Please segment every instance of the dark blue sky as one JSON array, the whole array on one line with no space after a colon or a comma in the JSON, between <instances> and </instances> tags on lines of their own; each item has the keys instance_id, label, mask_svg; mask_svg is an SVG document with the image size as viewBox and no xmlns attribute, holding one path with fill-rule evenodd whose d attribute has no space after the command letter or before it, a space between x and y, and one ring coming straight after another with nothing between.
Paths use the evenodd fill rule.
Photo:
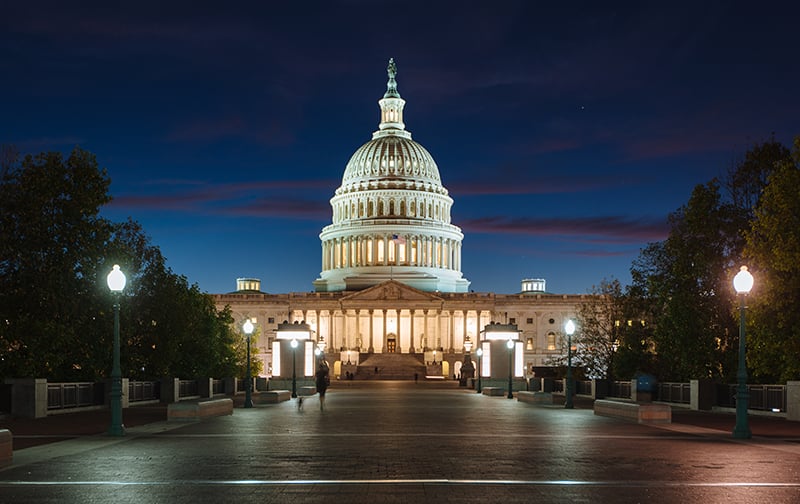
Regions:
<instances>
[{"instance_id":1,"label":"dark blue sky","mask_svg":"<svg viewBox=\"0 0 800 504\"><path fill-rule=\"evenodd\" d=\"M454 202L451 219L464 231L462 270L475 291L518 292L521 278L546 278L552 293L583 293L606 277L628 282L630 264L645 244L666 237L666 216L686 202L694 186L721 175L755 143L774 137L788 145L800 131L797 2L597 2L479 1L133 2L33 2L5 2L0 8L0 143L15 144L23 153L82 147L95 153L111 177L114 202L102 212L116 221L130 217L142 223L173 269L209 292L231 292L238 276L259 277L266 292L308 291L321 269L319 231L332 220L328 201L340 183L348 157L376 131L389 56L398 63L398 89L406 101L405 122L414 139L431 151Z\"/></svg>"}]
</instances>

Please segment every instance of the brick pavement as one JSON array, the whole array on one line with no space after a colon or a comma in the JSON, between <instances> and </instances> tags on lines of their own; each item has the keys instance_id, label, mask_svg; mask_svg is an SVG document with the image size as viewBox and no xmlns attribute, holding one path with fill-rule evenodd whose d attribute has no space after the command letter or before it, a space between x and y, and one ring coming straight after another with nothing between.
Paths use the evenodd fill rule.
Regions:
<instances>
[{"instance_id":1,"label":"brick pavement","mask_svg":"<svg viewBox=\"0 0 800 504\"><path fill-rule=\"evenodd\" d=\"M385 502L682 502L800 502L800 426L784 420L751 416L752 441L731 440L734 415L675 411L674 424L666 428L645 426L592 415L590 410L530 405L502 398L485 397L463 389L386 383L331 387L326 411L320 412L313 397L300 412L293 403L259 405L251 410L237 409L233 415L190 424L170 424L157 420L161 407L125 410L129 435L122 439L87 435L90 431L103 432L108 426L102 412L90 412L16 425L40 436L77 433L75 439L18 451L19 464L0 472L0 502L219 502L237 499L246 502Z\"/></svg>"},{"instance_id":2,"label":"brick pavement","mask_svg":"<svg viewBox=\"0 0 800 504\"><path fill-rule=\"evenodd\" d=\"M110 414L108 410L93 410L81 412L50 415L41 419L29 419L15 418L9 415L0 416L0 429L8 429L15 435L14 446L16 450L77 437L105 433L110 423ZM673 410L673 423L731 432L736 421L734 413L729 411L719 412L694 411L675 406ZM755 413L748 417L751 430L755 437L779 438L800 437L800 422L791 422L780 416L774 415L764 415ZM166 420L166 405L151 404L143 406L123 409L123 420L126 427L134 427ZM591 401L579 400L575 402L577 408L591 408ZM235 407L242 407L243 397L236 397Z\"/></svg>"}]
</instances>

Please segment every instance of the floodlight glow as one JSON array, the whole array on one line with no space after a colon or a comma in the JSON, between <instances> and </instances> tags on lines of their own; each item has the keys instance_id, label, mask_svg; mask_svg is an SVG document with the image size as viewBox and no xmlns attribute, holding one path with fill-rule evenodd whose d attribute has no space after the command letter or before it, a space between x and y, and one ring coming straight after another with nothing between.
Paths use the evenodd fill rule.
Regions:
<instances>
[{"instance_id":1,"label":"floodlight glow","mask_svg":"<svg viewBox=\"0 0 800 504\"><path fill-rule=\"evenodd\" d=\"M254 327L253 323L248 318L245 323L243 325L243 330L245 334L249 336L253 333Z\"/></svg>"},{"instance_id":2,"label":"floodlight glow","mask_svg":"<svg viewBox=\"0 0 800 504\"><path fill-rule=\"evenodd\" d=\"M124 288L126 284L126 278L124 274L120 269L119 265L114 264L112 271L107 275L107 282L109 289L113 292L121 292Z\"/></svg>"},{"instance_id":3,"label":"floodlight glow","mask_svg":"<svg viewBox=\"0 0 800 504\"><path fill-rule=\"evenodd\" d=\"M745 294L749 293L753 286L754 282L753 276L749 272L747 266L742 266L739 272L735 276L733 280L734 288L738 294Z\"/></svg>"}]
</instances>

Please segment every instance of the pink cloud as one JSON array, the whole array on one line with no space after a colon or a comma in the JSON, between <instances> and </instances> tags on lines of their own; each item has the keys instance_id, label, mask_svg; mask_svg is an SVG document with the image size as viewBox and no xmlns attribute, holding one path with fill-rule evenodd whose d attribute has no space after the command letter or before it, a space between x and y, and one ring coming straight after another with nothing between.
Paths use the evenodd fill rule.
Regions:
<instances>
[{"instance_id":1,"label":"pink cloud","mask_svg":"<svg viewBox=\"0 0 800 504\"><path fill-rule=\"evenodd\" d=\"M666 219L634 219L617 216L602 217L572 218L522 218L490 217L467 220L460 223L465 231L483 233L519 234L538 236L563 236L580 237L587 242L598 243L628 244L662 240L667 236L668 230Z\"/></svg>"}]
</instances>

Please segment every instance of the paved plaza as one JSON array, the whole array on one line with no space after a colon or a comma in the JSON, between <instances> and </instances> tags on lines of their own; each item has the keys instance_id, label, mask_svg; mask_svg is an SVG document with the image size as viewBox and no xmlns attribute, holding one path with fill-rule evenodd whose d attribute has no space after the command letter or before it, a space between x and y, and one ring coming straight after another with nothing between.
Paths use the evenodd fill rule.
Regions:
<instances>
[{"instance_id":1,"label":"paved plaza","mask_svg":"<svg viewBox=\"0 0 800 504\"><path fill-rule=\"evenodd\" d=\"M320 411L317 396L306 399L302 411L294 401L236 409L233 415L191 423L153 421L129 428L126 438L86 435L14 451L14 465L0 472L0 502L74 503L319 502L360 503L524 502L703 503L800 503L800 425L780 420L763 421L753 418L754 438L745 442L731 439L734 416L676 411L673 424L656 426L643 425L593 415L592 409L566 410L562 407L531 405L500 397L489 397L444 383L382 382L338 382L329 391L325 411Z\"/></svg>"}]
</instances>

